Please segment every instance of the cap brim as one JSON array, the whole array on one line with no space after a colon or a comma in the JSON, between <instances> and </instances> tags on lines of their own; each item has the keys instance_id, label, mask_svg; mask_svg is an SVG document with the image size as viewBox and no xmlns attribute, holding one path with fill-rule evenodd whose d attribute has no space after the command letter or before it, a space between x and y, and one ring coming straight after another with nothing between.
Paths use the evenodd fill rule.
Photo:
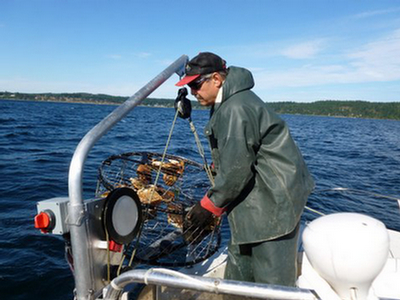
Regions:
<instances>
[{"instance_id":1,"label":"cap brim","mask_svg":"<svg viewBox=\"0 0 400 300\"><path fill-rule=\"evenodd\" d=\"M200 76L200 74L195 75L187 76L186 76L181 80L177 83L174 85L179 86L183 86L191 82Z\"/></svg>"}]
</instances>

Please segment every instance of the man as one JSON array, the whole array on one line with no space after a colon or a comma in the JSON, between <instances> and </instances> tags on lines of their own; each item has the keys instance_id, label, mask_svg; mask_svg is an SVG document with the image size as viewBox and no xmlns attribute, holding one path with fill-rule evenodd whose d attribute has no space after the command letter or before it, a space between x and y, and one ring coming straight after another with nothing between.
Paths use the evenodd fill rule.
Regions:
<instances>
[{"instance_id":1,"label":"man","mask_svg":"<svg viewBox=\"0 0 400 300\"><path fill-rule=\"evenodd\" d=\"M192 93L202 105L211 107L211 117L205 128L205 133L209 140L216 173L215 183L199 203L195 205L188 214L188 219L197 226L202 226L213 214L219 216L227 211L231 234L231 239L228 249L228 260L224 278L247 281L294 286L296 279L296 262L299 221L308 197L313 188L314 184L300 152L292 138L285 122L269 109L265 103L250 90L254 85L252 74L246 69L232 66L228 69L224 60L213 53L202 52L187 63L185 77L175 85L179 86L188 85Z\"/></svg>"}]
</instances>

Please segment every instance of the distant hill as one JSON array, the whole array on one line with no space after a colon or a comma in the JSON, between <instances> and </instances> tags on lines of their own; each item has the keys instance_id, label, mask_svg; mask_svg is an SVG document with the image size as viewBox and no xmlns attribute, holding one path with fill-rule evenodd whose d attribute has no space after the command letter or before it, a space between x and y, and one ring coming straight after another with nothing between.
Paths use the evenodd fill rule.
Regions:
<instances>
[{"instance_id":1,"label":"distant hill","mask_svg":"<svg viewBox=\"0 0 400 300\"><path fill-rule=\"evenodd\" d=\"M364 118L389 119L400 120L400 102L380 103L382 102L349 101L325 100L308 103L288 102L269 102L266 104L279 114L290 114L313 115L343 117ZM39 101L69 102L103 104L119 104L125 101L129 97L113 96L102 94L78 93L46 93L34 94L22 93L0 92L0 99L16 100ZM173 99L146 98L142 103L143 106L166 107L173 107L174 103ZM196 102L192 100L192 107L195 109L205 109Z\"/></svg>"},{"instance_id":2,"label":"distant hill","mask_svg":"<svg viewBox=\"0 0 400 300\"><path fill-rule=\"evenodd\" d=\"M324 101L319 101L308 103L284 102L267 103L275 111L280 114L290 114L313 115L329 116L342 117L363 118L388 119L400 120L400 102L380 103L382 102L352 101L345 101L328 100Z\"/></svg>"},{"instance_id":3,"label":"distant hill","mask_svg":"<svg viewBox=\"0 0 400 300\"><path fill-rule=\"evenodd\" d=\"M60 102L90 103L97 104L121 104L130 97L116 96L112 96L104 94L76 93L40 93L36 94L28 93L22 93L0 92L0 99L17 100L37 101ZM174 104L174 99L147 98L142 103L143 106L172 107ZM201 106L196 102L191 101L194 108L201 108Z\"/></svg>"}]
</instances>

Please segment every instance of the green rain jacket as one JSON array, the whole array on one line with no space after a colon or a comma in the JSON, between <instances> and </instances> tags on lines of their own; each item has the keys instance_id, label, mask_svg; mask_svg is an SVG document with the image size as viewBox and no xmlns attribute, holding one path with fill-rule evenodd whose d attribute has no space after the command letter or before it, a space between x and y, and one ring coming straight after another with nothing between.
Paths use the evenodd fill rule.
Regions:
<instances>
[{"instance_id":1,"label":"green rain jacket","mask_svg":"<svg viewBox=\"0 0 400 300\"><path fill-rule=\"evenodd\" d=\"M254 85L252 74L246 69L230 66L228 75L223 85L222 102L214 105L211 111L211 117L205 128L205 133L209 140L216 173L215 184L207 193L201 201L201 205L219 216L227 210L230 225L232 244L245 244L271 240L289 233L295 228L299 221L308 197L314 187L314 183L301 154L293 139L285 122L267 107L265 103L250 90Z\"/></svg>"}]
</instances>

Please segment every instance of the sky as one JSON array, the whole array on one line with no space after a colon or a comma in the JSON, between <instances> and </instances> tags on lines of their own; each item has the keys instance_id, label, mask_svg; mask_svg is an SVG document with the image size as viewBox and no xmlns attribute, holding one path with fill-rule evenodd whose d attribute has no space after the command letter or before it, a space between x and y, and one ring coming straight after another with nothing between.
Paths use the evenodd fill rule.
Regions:
<instances>
[{"instance_id":1,"label":"sky","mask_svg":"<svg viewBox=\"0 0 400 300\"><path fill-rule=\"evenodd\" d=\"M0 0L0 91L31 93L70 93L77 92L100 93L118 96L131 96L178 58L185 54L191 58L203 51L214 52L226 60L228 65L243 67L252 71L255 81L254 92L266 102L284 101L311 102L322 100L361 100L377 102L400 102L400 0L303 0L196 0L108 0ZM175 74L149 97L155 98L175 98L178 88L174 84L180 79Z\"/></svg>"}]
</instances>

